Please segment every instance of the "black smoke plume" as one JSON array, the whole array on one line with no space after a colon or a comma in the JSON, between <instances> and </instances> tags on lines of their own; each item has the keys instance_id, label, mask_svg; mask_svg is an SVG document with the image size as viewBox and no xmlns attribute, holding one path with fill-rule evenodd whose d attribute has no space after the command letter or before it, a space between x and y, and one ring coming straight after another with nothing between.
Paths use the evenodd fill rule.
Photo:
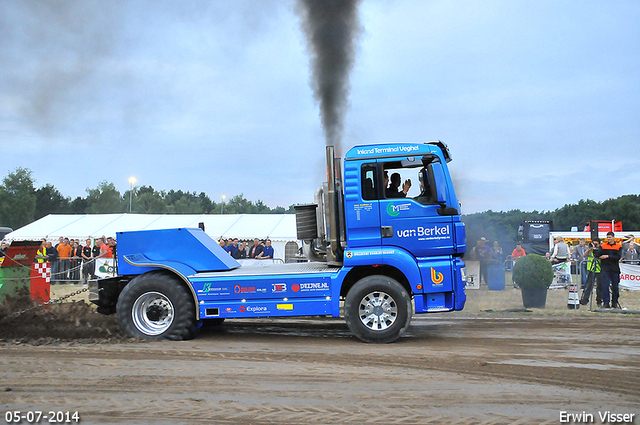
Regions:
<instances>
[{"instance_id":1,"label":"black smoke plume","mask_svg":"<svg viewBox=\"0 0 640 425\"><path fill-rule=\"evenodd\" d=\"M307 45L311 58L311 83L314 93L314 98L320 103L320 115L327 145L333 145L339 153L345 115L348 106L349 82L349 74L354 64L357 40L361 31L358 15L358 6L361 0L298 0L297 9L302 19L302 28L307 38Z\"/></svg>"}]
</instances>

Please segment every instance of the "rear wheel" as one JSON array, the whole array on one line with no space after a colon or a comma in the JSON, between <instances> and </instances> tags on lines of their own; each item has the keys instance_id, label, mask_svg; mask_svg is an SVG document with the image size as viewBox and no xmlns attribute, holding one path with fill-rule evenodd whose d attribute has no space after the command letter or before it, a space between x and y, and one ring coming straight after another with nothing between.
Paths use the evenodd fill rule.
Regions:
<instances>
[{"instance_id":1,"label":"rear wheel","mask_svg":"<svg viewBox=\"0 0 640 425\"><path fill-rule=\"evenodd\" d=\"M153 271L139 276L132 280L123 290L118 299L117 308L117 316L120 327L131 336L152 339L184 340L193 338L196 333L198 322L195 317L195 308L193 300L190 294L178 277L163 271Z\"/></svg>"},{"instance_id":2,"label":"rear wheel","mask_svg":"<svg viewBox=\"0 0 640 425\"><path fill-rule=\"evenodd\" d=\"M356 336L363 341L371 343L388 343L394 341L402 335L409 326L412 314L411 301L409 295L403 286L395 280L386 276L375 275L366 277L357 282L349 291L345 300L345 316L347 325Z\"/></svg>"}]
</instances>

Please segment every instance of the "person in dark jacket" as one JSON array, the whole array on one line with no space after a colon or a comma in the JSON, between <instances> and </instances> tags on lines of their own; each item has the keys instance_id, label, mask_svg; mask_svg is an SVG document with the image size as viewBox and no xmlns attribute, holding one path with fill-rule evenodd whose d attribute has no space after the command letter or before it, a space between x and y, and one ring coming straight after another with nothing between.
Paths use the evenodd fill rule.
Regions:
<instances>
[{"instance_id":1,"label":"person in dark jacket","mask_svg":"<svg viewBox=\"0 0 640 425\"><path fill-rule=\"evenodd\" d=\"M246 244L247 243L243 242L239 244L238 245L237 249L233 252L232 257L235 259L245 259L247 258L246 253Z\"/></svg>"},{"instance_id":2,"label":"person in dark jacket","mask_svg":"<svg viewBox=\"0 0 640 425\"><path fill-rule=\"evenodd\" d=\"M74 240L71 244L72 246L72 250L70 264L70 271L69 273L72 286L80 282L80 275L81 255L82 249L77 241Z\"/></svg>"},{"instance_id":3,"label":"person in dark jacket","mask_svg":"<svg viewBox=\"0 0 640 425\"><path fill-rule=\"evenodd\" d=\"M594 285L596 289L596 299L597 307L602 307L602 299L600 279L601 266L599 260L594 255L594 251L600 248L600 238L594 238L589 245L584 255L586 261L588 274L586 283L582 293L582 297L580 301L581 305L587 305L593 291Z\"/></svg>"},{"instance_id":4,"label":"person in dark jacket","mask_svg":"<svg viewBox=\"0 0 640 425\"><path fill-rule=\"evenodd\" d=\"M260 239L256 238L254 238L254 244L250 249L249 254L249 258L254 258L258 256L259 256L263 249L263 245L261 243Z\"/></svg>"},{"instance_id":5,"label":"person in dark jacket","mask_svg":"<svg viewBox=\"0 0 640 425\"><path fill-rule=\"evenodd\" d=\"M386 198L402 198L406 197L409 190L411 186L411 179L406 180L404 184L402 186L402 182L401 177L399 173L393 173L391 176L391 182L390 186L386 190Z\"/></svg>"},{"instance_id":6,"label":"person in dark jacket","mask_svg":"<svg viewBox=\"0 0 640 425\"><path fill-rule=\"evenodd\" d=\"M604 308L620 308L618 301L619 299L619 289L620 273L619 262L621 258L621 253L622 249L621 245L616 242L614 232L610 231L607 234L607 241L601 244L599 249L594 251L594 256L600 260L601 270L601 290L604 304ZM610 297L609 288L611 288L611 299Z\"/></svg>"},{"instance_id":7,"label":"person in dark jacket","mask_svg":"<svg viewBox=\"0 0 640 425\"><path fill-rule=\"evenodd\" d=\"M54 268L53 265L58 263L59 255L57 249L54 249L51 242L46 242L46 251L47 261L52 265L51 270L50 285L54 285L59 282L60 278L57 272L57 269Z\"/></svg>"},{"instance_id":8,"label":"person in dark jacket","mask_svg":"<svg viewBox=\"0 0 640 425\"><path fill-rule=\"evenodd\" d=\"M95 263L93 259L93 250L91 240L90 238L85 240L86 242L81 251L82 261L83 259L82 273L84 284L87 285L89 278L94 276L95 272Z\"/></svg>"}]
</instances>

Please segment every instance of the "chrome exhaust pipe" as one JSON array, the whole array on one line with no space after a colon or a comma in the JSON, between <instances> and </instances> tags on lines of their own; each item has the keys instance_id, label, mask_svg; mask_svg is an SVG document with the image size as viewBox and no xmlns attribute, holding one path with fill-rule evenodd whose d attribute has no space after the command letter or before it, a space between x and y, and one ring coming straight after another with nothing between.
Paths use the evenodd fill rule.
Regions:
<instances>
[{"instance_id":1,"label":"chrome exhaust pipe","mask_svg":"<svg viewBox=\"0 0 640 425\"><path fill-rule=\"evenodd\" d=\"M341 193L338 187L340 176L338 175L340 166L336 162L334 155L334 146L326 146L328 186L326 199L327 203L327 215L328 219L327 228L327 240L330 247L327 251L327 263L331 265L342 266L342 255L343 251L341 243L341 237L340 215L338 209L340 204L337 196Z\"/></svg>"}]
</instances>

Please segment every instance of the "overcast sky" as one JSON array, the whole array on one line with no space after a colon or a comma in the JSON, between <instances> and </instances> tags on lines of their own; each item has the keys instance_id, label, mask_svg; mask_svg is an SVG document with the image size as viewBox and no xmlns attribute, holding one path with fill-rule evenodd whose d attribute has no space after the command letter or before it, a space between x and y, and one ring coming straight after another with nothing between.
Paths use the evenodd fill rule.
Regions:
<instances>
[{"instance_id":1,"label":"overcast sky","mask_svg":"<svg viewBox=\"0 0 640 425\"><path fill-rule=\"evenodd\" d=\"M113 182L122 193L129 189L128 177L136 176L138 185L206 193L215 201L241 193L252 201L262 200L271 207L310 202L323 177L325 144L317 103L310 88L309 53L293 1L29 1L7 0L0 4L0 178L19 167L32 169L37 187L51 183L67 197L84 196L101 181ZM640 191L640 1L365 1L359 8L362 31L350 80L349 106L344 120L343 151L357 144L441 140L448 144L454 158L450 165L464 213L492 210L552 210L587 198L599 201Z\"/></svg>"}]
</instances>

